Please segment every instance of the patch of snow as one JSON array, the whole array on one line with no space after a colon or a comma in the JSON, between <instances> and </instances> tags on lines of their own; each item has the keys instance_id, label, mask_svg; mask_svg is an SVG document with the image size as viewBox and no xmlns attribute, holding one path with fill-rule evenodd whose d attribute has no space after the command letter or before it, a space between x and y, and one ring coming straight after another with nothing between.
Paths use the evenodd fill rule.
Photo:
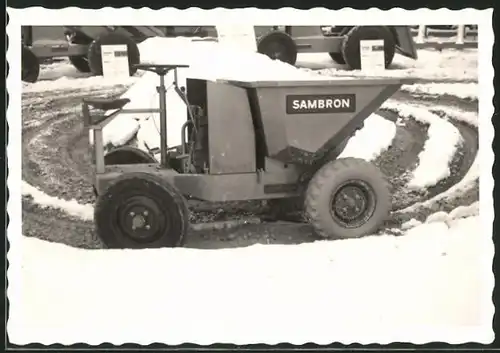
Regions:
<instances>
[{"instance_id":1,"label":"patch of snow","mask_svg":"<svg viewBox=\"0 0 500 353\"><path fill-rule=\"evenodd\" d=\"M435 185L440 181L450 176L450 170L449 166L459 145L463 143L463 139L458 129L452 124L429 111L428 109L412 105L387 101L383 104L383 108L397 112L401 117L412 118L421 123L429 125L428 132L428 138L425 143L423 149L419 154L419 164L413 172L412 177L408 183L408 187L414 189L423 189Z\"/></svg>"},{"instance_id":2,"label":"patch of snow","mask_svg":"<svg viewBox=\"0 0 500 353\"><path fill-rule=\"evenodd\" d=\"M356 132L354 136L350 138L343 152L339 156L339 158L353 157L357 158L361 158L369 161L373 160L377 157L390 146L396 134L396 127L395 123L384 118L379 115L374 113L369 116L365 121L364 127Z\"/></svg>"},{"instance_id":3,"label":"patch of snow","mask_svg":"<svg viewBox=\"0 0 500 353\"><path fill-rule=\"evenodd\" d=\"M194 41L190 38L179 37L175 38L168 38L154 37L146 40L139 45L142 62L165 64L186 64L191 66L186 71L186 77L211 80L222 79L229 79L243 81L276 80L316 79L321 80L325 79L323 76L300 70L293 66L278 60L273 60L265 55L240 48L223 45L217 42L205 41Z\"/></svg>"},{"instance_id":4,"label":"patch of snow","mask_svg":"<svg viewBox=\"0 0 500 353\"><path fill-rule=\"evenodd\" d=\"M56 80L63 77L70 78L87 78L93 75L90 73L84 73L77 70L71 63L68 58L64 58L64 59L53 62L49 64L40 64L40 71L38 81Z\"/></svg>"},{"instance_id":5,"label":"patch of snow","mask_svg":"<svg viewBox=\"0 0 500 353\"><path fill-rule=\"evenodd\" d=\"M437 104L434 102L422 100L418 102L418 106L422 107L426 107L430 111L439 114L444 114L448 118L457 121L463 122L473 127L478 127L478 122L479 116L477 111L465 111L459 108L448 105ZM408 104L408 100L398 98L393 96L387 103L392 102L398 102L404 105Z\"/></svg>"},{"instance_id":6,"label":"patch of snow","mask_svg":"<svg viewBox=\"0 0 500 353\"><path fill-rule=\"evenodd\" d=\"M435 112L439 112L444 113L447 118L465 123L473 127L478 127L479 117L478 112L470 112L464 111L460 109L449 106L437 105L432 105L431 109Z\"/></svg>"},{"instance_id":7,"label":"patch of snow","mask_svg":"<svg viewBox=\"0 0 500 353\"><path fill-rule=\"evenodd\" d=\"M425 223L435 223L440 222L438 223L446 222L448 219L449 221L449 214L443 211L439 211L428 216L426 220L425 219Z\"/></svg>"},{"instance_id":8,"label":"patch of snow","mask_svg":"<svg viewBox=\"0 0 500 353\"><path fill-rule=\"evenodd\" d=\"M410 220L406 222L401 225L401 229L405 230L418 226L422 224L423 223L415 219L410 219Z\"/></svg>"},{"instance_id":9,"label":"patch of snow","mask_svg":"<svg viewBox=\"0 0 500 353\"><path fill-rule=\"evenodd\" d=\"M422 94L436 96L448 95L456 97L462 99L477 100L479 91L477 83L428 83L424 84L403 85L400 90L404 91L409 92L413 94Z\"/></svg>"},{"instance_id":10,"label":"patch of snow","mask_svg":"<svg viewBox=\"0 0 500 353\"><path fill-rule=\"evenodd\" d=\"M61 210L72 216L80 218L80 219L89 221L93 220L94 209L93 205L89 204L81 204L74 200L65 200L45 194L44 192L29 184L22 180L22 195L31 196L34 203L42 207L49 207Z\"/></svg>"},{"instance_id":11,"label":"patch of snow","mask_svg":"<svg viewBox=\"0 0 500 353\"><path fill-rule=\"evenodd\" d=\"M477 201L470 205L466 206L462 205L454 209L448 213L443 211L440 211L429 215L425 221L425 223L446 223L450 227L456 224L457 220L470 217L479 216L479 202Z\"/></svg>"},{"instance_id":12,"label":"patch of snow","mask_svg":"<svg viewBox=\"0 0 500 353\"><path fill-rule=\"evenodd\" d=\"M131 116L127 115L122 115L112 120L102 129L103 135L104 146L110 144L116 147L122 146L129 142L137 133L140 127L139 122ZM89 142L92 146L94 141L93 137L93 129L89 129Z\"/></svg>"},{"instance_id":13,"label":"patch of snow","mask_svg":"<svg viewBox=\"0 0 500 353\"><path fill-rule=\"evenodd\" d=\"M428 207L437 202L442 200L449 199L460 196L469 190L474 186L480 175L479 162L479 152L472 165L469 169L464 178L450 188L444 192L437 195L423 202L419 202L409 206L406 208L399 211L403 213L410 212L418 209L422 207Z\"/></svg>"},{"instance_id":14,"label":"patch of snow","mask_svg":"<svg viewBox=\"0 0 500 353\"><path fill-rule=\"evenodd\" d=\"M454 219L465 218L473 216L478 216L479 214L480 204L479 206L479 201L476 202L468 206L460 206L451 211L449 214L450 219Z\"/></svg>"},{"instance_id":15,"label":"patch of snow","mask_svg":"<svg viewBox=\"0 0 500 353\"><path fill-rule=\"evenodd\" d=\"M157 75L147 71L143 76L141 80L136 83L126 92L120 97L130 99L130 103L125 106L125 109L159 109L159 97L156 88L159 83L159 79ZM185 104L172 88L166 93L167 113L167 139L169 146L176 146L181 144L181 128L187 119L187 108ZM118 114L116 120L120 119L125 115L138 120L140 125L138 134L141 140L139 148L143 146L145 140L150 148L160 146L160 120L159 113L124 114ZM186 86L186 73L185 69L179 69L178 76L178 80L179 86ZM168 89L173 84L174 73L171 72L165 76L165 83Z\"/></svg>"},{"instance_id":16,"label":"patch of snow","mask_svg":"<svg viewBox=\"0 0 500 353\"><path fill-rule=\"evenodd\" d=\"M418 52L418 59L414 60L400 55L396 55L390 68L385 71L384 75L390 77L411 78L433 80L446 80L478 81L478 56L477 49L463 49L457 50L451 49L447 49L440 51L429 49L420 49ZM335 76L358 77L367 77L367 73L360 70L346 70L345 66L336 64L329 57L327 53L319 55L310 55L303 60L299 60L298 65L310 69L317 69L318 72L324 75Z\"/></svg>"},{"instance_id":17,"label":"patch of snow","mask_svg":"<svg viewBox=\"0 0 500 353\"><path fill-rule=\"evenodd\" d=\"M298 53L296 62L295 66L305 69L317 70L328 69L326 68L340 69L345 68L345 65L338 64L332 60L328 53Z\"/></svg>"},{"instance_id":18,"label":"patch of snow","mask_svg":"<svg viewBox=\"0 0 500 353\"><path fill-rule=\"evenodd\" d=\"M457 220L452 229L442 223L425 224L411 229L403 236L384 235L352 240L322 241L291 246L279 245L257 245L245 248L210 251L180 248L141 250L84 250L24 237L14 244L22 250L22 256L11 259L9 271L16 271L15 285L9 286L10 314L6 329L13 344L27 344L33 342L44 344L86 342L91 345L107 342L114 344L133 342L140 344L161 342L173 345L188 342L206 345L218 342L230 342L238 344L289 342L294 345L309 342L325 344L337 341L347 344L354 342L365 344L371 343L447 341L453 344L471 341L489 343L494 338L491 323L494 312L491 301L492 285L481 278L491 275L491 264L484 261L485 242L477 231L481 225L478 216ZM290 310L301 320L290 320ZM415 341L415 331L426 337ZM137 322L148 329L138 331Z\"/></svg>"},{"instance_id":19,"label":"patch of snow","mask_svg":"<svg viewBox=\"0 0 500 353\"><path fill-rule=\"evenodd\" d=\"M118 79L114 78L106 78L102 76L91 76L93 77L79 78L74 78L62 77L55 80L41 80L34 83L29 83L23 82L23 93L29 93L51 91L74 90L78 89L83 90L92 90L103 87L111 87L119 85L130 85L139 79L139 76L134 76L126 78L122 78Z\"/></svg>"},{"instance_id":20,"label":"patch of snow","mask_svg":"<svg viewBox=\"0 0 500 353\"><path fill-rule=\"evenodd\" d=\"M139 130L137 134L137 138L138 148L144 150L142 151L148 152L148 149L160 148L160 138L159 133L160 129L159 118L155 117L150 117L149 119L145 119L141 121ZM179 129L178 133L181 131Z\"/></svg>"}]
</instances>

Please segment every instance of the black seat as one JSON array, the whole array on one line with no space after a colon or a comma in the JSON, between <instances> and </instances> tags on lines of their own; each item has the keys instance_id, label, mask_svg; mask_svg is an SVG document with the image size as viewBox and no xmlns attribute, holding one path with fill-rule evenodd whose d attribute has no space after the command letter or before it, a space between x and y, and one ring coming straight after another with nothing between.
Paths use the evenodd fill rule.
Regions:
<instances>
[{"instance_id":1,"label":"black seat","mask_svg":"<svg viewBox=\"0 0 500 353\"><path fill-rule=\"evenodd\" d=\"M126 104L130 102L130 99L126 98L111 99L103 98L85 98L87 99L83 99L83 102L88 105L96 109L101 110L110 110L119 109L123 108Z\"/></svg>"},{"instance_id":2,"label":"black seat","mask_svg":"<svg viewBox=\"0 0 500 353\"><path fill-rule=\"evenodd\" d=\"M139 70L143 70L153 72L159 75L164 75L169 71L173 69L180 68L187 68L190 66L188 65L181 64L177 65L158 64L140 63L142 64L137 64L133 66Z\"/></svg>"}]
</instances>

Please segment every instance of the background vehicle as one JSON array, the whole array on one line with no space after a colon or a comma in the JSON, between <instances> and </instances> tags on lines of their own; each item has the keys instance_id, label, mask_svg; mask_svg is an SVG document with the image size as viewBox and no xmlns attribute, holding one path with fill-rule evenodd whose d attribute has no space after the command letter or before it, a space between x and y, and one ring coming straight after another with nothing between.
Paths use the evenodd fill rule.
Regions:
<instances>
[{"instance_id":1,"label":"background vehicle","mask_svg":"<svg viewBox=\"0 0 500 353\"><path fill-rule=\"evenodd\" d=\"M385 63L386 67L390 66L396 53L412 58L417 60L417 52L409 26L288 26L276 27L256 27L256 33L258 40L258 51L271 57L294 65L297 58L297 53L314 53L327 52L335 62L346 65L352 69L361 69L360 46L360 40L384 39Z\"/></svg>"},{"instance_id":2,"label":"background vehicle","mask_svg":"<svg viewBox=\"0 0 500 353\"><path fill-rule=\"evenodd\" d=\"M158 36L164 36L164 32L154 26L22 26L22 80L28 82L34 82L38 79L40 68L40 59L67 56L75 68L82 72L87 72L97 75L102 75L102 68L101 45L127 44L130 73L135 73L134 64L140 63L140 55L137 44L149 37Z\"/></svg>"}]
</instances>

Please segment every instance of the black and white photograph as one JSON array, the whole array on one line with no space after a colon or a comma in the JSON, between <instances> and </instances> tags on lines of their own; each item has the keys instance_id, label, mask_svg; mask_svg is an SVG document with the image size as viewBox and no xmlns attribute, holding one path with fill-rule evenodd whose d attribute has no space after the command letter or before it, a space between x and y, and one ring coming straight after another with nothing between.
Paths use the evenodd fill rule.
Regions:
<instances>
[{"instance_id":1,"label":"black and white photograph","mask_svg":"<svg viewBox=\"0 0 500 353\"><path fill-rule=\"evenodd\" d=\"M8 120L8 302L7 334L12 344L115 344L246 344L416 343L490 343L494 340L493 325L493 153L492 10L317 9L160 9L107 8L95 9L31 7L23 9L7 8Z\"/></svg>"}]
</instances>

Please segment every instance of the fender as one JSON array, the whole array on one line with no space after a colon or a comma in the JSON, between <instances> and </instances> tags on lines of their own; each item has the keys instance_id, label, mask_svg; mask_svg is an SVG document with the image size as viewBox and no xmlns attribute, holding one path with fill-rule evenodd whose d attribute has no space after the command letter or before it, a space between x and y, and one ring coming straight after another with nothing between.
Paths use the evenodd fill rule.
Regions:
<instances>
[{"instance_id":1,"label":"fender","mask_svg":"<svg viewBox=\"0 0 500 353\"><path fill-rule=\"evenodd\" d=\"M133 164L144 164L159 163L153 156L142 150L138 148L130 146L123 146L110 150L104 157L105 165L110 165Z\"/></svg>"}]
</instances>

